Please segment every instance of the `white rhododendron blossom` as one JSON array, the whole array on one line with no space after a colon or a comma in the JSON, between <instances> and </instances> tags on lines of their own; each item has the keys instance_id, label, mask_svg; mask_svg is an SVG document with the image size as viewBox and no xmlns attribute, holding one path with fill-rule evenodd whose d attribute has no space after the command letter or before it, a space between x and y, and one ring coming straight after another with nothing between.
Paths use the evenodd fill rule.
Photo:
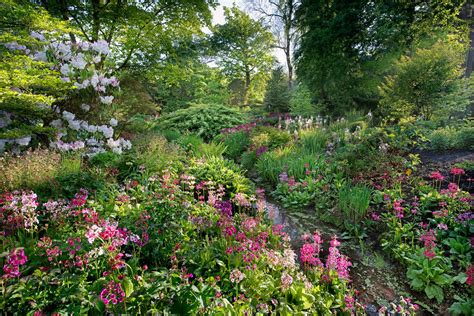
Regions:
<instances>
[{"instance_id":1,"label":"white rhododendron blossom","mask_svg":"<svg viewBox=\"0 0 474 316\"><path fill-rule=\"evenodd\" d=\"M110 105L114 102L113 89L119 87L119 81L115 76L111 76L112 69L106 69L102 63L110 53L109 45L104 39L92 43L79 41L75 43L57 41L43 44L43 48L33 52L26 46L13 42L2 44L11 51L21 51L36 61L51 62L55 65L51 68L58 71L62 74L60 79L71 84L79 90L86 90L96 98L96 102L80 105L81 113L74 113L56 108L55 110L61 117L52 121L48 124L58 130L55 140L50 143L50 147L63 151L72 151L86 148L86 155L93 155L110 150L119 154L131 148L130 141L120 138L114 138L114 127L118 126L118 122L115 118L109 119L109 125L103 124L93 125L83 119L84 112L90 112L92 103L97 106L104 105ZM24 136L15 140L0 140L0 153L6 144L17 143L22 146L27 146L31 141L31 136ZM38 32L32 31L30 34L32 38L42 42L47 40L45 36ZM0 119L0 125L8 125L8 117Z\"/></svg>"},{"instance_id":2,"label":"white rhododendron blossom","mask_svg":"<svg viewBox=\"0 0 474 316\"><path fill-rule=\"evenodd\" d=\"M102 96L100 97L101 103L108 105L112 104L114 97L112 96L108 96L102 97Z\"/></svg>"}]
</instances>

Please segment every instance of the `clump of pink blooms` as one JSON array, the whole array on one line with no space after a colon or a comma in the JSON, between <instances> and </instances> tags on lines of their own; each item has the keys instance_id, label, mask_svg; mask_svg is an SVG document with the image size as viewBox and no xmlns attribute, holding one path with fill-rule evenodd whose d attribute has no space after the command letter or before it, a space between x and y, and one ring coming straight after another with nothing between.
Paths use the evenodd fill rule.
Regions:
<instances>
[{"instance_id":1,"label":"clump of pink blooms","mask_svg":"<svg viewBox=\"0 0 474 316\"><path fill-rule=\"evenodd\" d=\"M349 280L349 267L352 265L348 258L340 253L338 247L340 243L334 235L330 242L329 254L326 261L325 267L326 269L336 271L340 279ZM306 236L302 237L307 240L300 250L300 261L307 266L320 267L320 268L324 266L321 261L319 255L323 241L319 232L315 232L313 235L313 242L310 242L310 238Z\"/></svg>"},{"instance_id":2,"label":"clump of pink blooms","mask_svg":"<svg viewBox=\"0 0 474 316\"><path fill-rule=\"evenodd\" d=\"M398 199L393 202L393 208L395 212L395 216L400 219L403 219L404 215L404 208L402 205L402 204L404 201L400 199Z\"/></svg>"},{"instance_id":3,"label":"clump of pink blooms","mask_svg":"<svg viewBox=\"0 0 474 316\"><path fill-rule=\"evenodd\" d=\"M421 240L424 244L424 250L423 254L428 258L430 259L435 258L436 254L434 250L436 246L436 239L435 232L431 229L426 232L420 236L420 242Z\"/></svg>"},{"instance_id":4,"label":"clump of pink blooms","mask_svg":"<svg viewBox=\"0 0 474 316\"><path fill-rule=\"evenodd\" d=\"M333 270L337 271L339 278L349 280L349 268L352 264L345 255L340 254L338 247L340 243L335 235L330 242L329 254L326 263L326 269Z\"/></svg>"},{"instance_id":5,"label":"clump of pink blooms","mask_svg":"<svg viewBox=\"0 0 474 316\"><path fill-rule=\"evenodd\" d=\"M431 180L432 179L438 181L442 181L446 178L440 173L442 172L436 171L432 172L429 176Z\"/></svg>"},{"instance_id":6,"label":"clump of pink blooms","mask_svg":"<svg viewBox=\"0 0 474 316\"><path fill-rule=\"evenodd\" d=\"M31 191L15 191L11 193L6 193L0 196L0 222L3 229L9 228L10 229L18 229L22 228L28 231L34 231L38 226L39 222L37 208L39 204L37 200L37 195Z\"/></svg>"},{"instance_id":7,"label":"clump of pink blooms","mask_svg":"<svg viewBox=\"0 0 474 316\"><path fill-rule=\"evenodd\" d=\"M120 283L116 283L116 282L112 280L103 288L100 294L100 298L106 306L107 305L111 304L115 305L119 303L124 302L123 301L125 297L125 293Z\"/></svg>"},{"instance_id":8,"label":"clump of pink blooms","mask_svg":"<svg viewBox=\"0 0 474 316\"><path fill-rule=\"evenodd\" d=\"M15 278L20 276L19 266L26 264L27 260L27 257L24 252L24 249L20 249L16 248L10 252L8 256L5 264L3 267L4 275L2 276L4 279Z\"/></svg>"}]
</instances>

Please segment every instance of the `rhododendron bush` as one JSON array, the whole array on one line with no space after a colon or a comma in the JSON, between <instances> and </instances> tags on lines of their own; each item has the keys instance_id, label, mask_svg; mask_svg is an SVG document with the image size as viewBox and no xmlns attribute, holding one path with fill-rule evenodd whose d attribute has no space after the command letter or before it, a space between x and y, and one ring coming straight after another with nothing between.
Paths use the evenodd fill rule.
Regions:
<instances>
[{"instance_id":1,"label":"rhododendron bush","mask_svg":"<svg viewBox=\"0 0 474 316\"><path fill-rule=\"evenodd\" d=\"M58 76L54 79L69 88L71 92L63 97L78 95L80 99L87 102L74 110L80 112L72 113L64 108L70 107L69 103L52 97L34 105L28 105L29 109L36 107L49 115L43 114L42 127L49 127L51 131L56 131L50 146L61 151L67 151L87 148L87 153L91 155L108 150L120 153L124 150L130 149L131 145L129 141L114 137L114 128L118 123L116 119L112 118L105 124L97 120L106 107L110 107L114 99L113 92L119 85L119 81L115 76L111 75L113 68L107 58L110 52L108 43L103 40L92 42L84 42L77 40L73 42L66 40L59 36L35 31L30 32L31 43L20 44L16 41L5 43L4 47L10 55L20 57L29 62L50 68L51 76ZM3 152L5 145L16 146L28 146L32 139L32 134L22 134L17 138L11 137L0 141L0 148ZM18 108L12 107L11 111L2 111L1 128L6 128L20 118ZM98 124L92 124L88 122L88 118L94 118ZM57 118L53 120L48 119L56 114ZM4 100L11 105L12 100ZM38 124L34 120L30 124ZM12 82L13 87L16 82Z\"/></svg>"}]
</instances>

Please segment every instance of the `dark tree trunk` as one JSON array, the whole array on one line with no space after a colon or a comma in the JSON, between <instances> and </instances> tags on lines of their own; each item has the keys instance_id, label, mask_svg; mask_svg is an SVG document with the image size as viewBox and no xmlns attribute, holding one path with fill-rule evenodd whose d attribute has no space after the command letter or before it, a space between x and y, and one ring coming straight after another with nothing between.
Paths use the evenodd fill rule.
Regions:
<instances>
[{"instance_id":1,"label":"dark tree trunk","mask_svg":"<svg viewBox=\"0 0 474 316\"><path fill-rule=\"evenodd\" d=\"M246 70L245 75L244 95L243 100L244 106L248 106L249 104L249 93L251 81L251 75L250 70Z\"/></svg>"},{"instance_id":2,"label":"dark tree trunk","mask_svg":"<svg viewBox=\"0 0 474 316\"><path fill-rule=\"evenodd\" d=\"M291 32L293 24L294 6L293 0L287 0L287 9L285 21L284 20L285 26L285 50L286 60L288 72L288 86L291 90L293 79L293 66L291 58L292 52L291 48L292 50Z\"/></svg>"},{"instance_id":3,"label":"dark tree trunk","mask_svg":"<svg viewBox=\"0 0 474 316\"><path fill-rule=\"evenodd\" d=\"M92 32L91 39L93 42L98 41L99 37L100 25L100 0L92 0Z\"/></svg>"}]
</instances>

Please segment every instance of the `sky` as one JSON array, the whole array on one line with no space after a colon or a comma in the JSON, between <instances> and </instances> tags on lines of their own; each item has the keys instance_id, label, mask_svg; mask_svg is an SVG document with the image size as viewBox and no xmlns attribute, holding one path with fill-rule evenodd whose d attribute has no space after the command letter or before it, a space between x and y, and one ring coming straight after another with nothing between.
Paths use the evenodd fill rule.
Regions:
<instances>
[{"instance_id":1,"label":"sky","mask_svg":"<svg viewBox=\"0 0 474 316\"><path fill-rule=\"evenodd\" d=\"M213 24L224 24L225 22L224 11L224 7L231 7L234 3L242 10L248 13L252 17L256 17L255 13L249 11L248 4L245 0L219 0L219 4L216 8L212 10L213 12ZM285 65L285 56L282 50L278 49L274 49L273 54L276 57L280 64Z\"/></svg>"}]
</instances>

